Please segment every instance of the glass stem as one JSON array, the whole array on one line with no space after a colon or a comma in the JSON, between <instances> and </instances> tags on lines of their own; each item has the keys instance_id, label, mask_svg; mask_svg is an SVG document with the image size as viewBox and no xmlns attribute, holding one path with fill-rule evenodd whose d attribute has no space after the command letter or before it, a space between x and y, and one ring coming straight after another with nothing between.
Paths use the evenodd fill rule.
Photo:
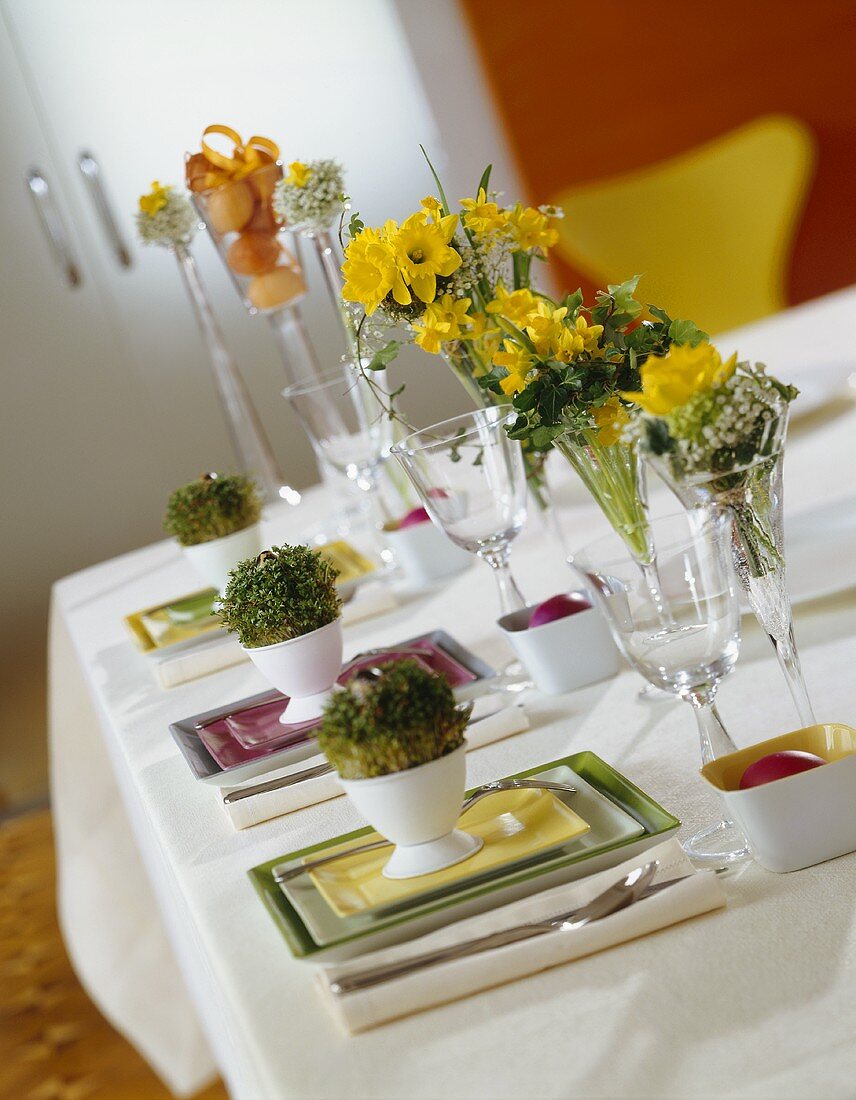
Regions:
<instances>
[{"instance_id":1,"label":"glass stem","mask_svg":"<svg viewBox=\"0 0 856 1100\"><path fill-rule=\"evenodd\" d=\"M315 352L308 335L298 306L290 306L268 315L269 320L286 373L290 382L294 382L320 376L321 370Z\"/></svg>"},{"instance_id":2,"label":"glass stem","mask_svg":"<svg viewBox=\"0 0 856 1100\"><path fill-rule=\"evenodd\" d=\"M179 245L174 250L181 277L193 307L198 327L212 364L216 384L232 446L237 460L244 472L258 479L268 500L275 501L284 499L292 503L300 502L300 494L288 485L279 469L271 446L245 385L239 369L228 350L192 256L187 248Z\"/></svg>"},{"instance_id":3,"label":"glass stem","mask_svg":"<svg viewBox=\"0 0 856 1100\"><path fill-rule=\"evenodd\" d=\"M719 757L736 751L737 747L725 728L714 702L716 691L715 686L704 686L691 691L685 696L693 707L697 722L700 739L702 762L706 764Z\"/></svg>"},{"instance_id":4,"label":"glass stem","mask_svg":"<svg viewBox=\"0 0 856 1100\"><path fill-rule=\"evenodd\" d=\"M478 555L490 565L494 573L499 593L500 605L503 615L525 608L526 602L512 575L509 564L510 550L507 546L499 550L478 550Z\"/></svg>"},{"instance_id":5,"label":"glass stem","mask_svg":"<svg viewBox=\"0 0 856 1100\"><path fill-rule=\"evenodd\" d=\"M794 636L792 620L786 636L779 638L768 635L773 646L778 660L799 715L800 721L803 727L815 725L817 721L807 691Z\"/></svg>"}]
</instances>

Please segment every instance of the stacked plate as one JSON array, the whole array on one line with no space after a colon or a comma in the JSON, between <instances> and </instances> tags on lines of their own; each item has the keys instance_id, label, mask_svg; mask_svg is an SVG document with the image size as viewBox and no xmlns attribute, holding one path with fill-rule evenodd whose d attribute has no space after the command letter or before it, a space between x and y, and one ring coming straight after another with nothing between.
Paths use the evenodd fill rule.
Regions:
<instances>
[{"instance_id":1,"label":"stacked plate","mask_svg":"<svg viewBox=\"0 0 856 1100\"><path fill-rule=\"evenodd\" d=\"M574 786L577 793L559 794L535 790L504 791L480 801L461 818L460 827L483 838L483 848L472 858L443 871L413 879L392 881L381 876L389 852L388 848L347 856L292 878L286 872L312 860L380 839L371 829L363 829L284 856L251 869L250 877L295 957L328 960L343 959L419 936L440 926L613 866L664 840L681 825L677 819L594 753L583 752L526 771L510 778L540 778Z\"/></svg>"}]
</instances>

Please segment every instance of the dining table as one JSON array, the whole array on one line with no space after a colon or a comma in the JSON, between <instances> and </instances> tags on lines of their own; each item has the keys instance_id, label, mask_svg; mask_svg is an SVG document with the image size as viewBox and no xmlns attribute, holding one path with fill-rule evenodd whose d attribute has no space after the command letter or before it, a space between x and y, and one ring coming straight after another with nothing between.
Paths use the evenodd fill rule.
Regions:
<instances>
[{"instance_id":1,"label":"dining table","mask_svg":"<svg viewBox=\"0 0 856 1100\"><path fill-rule=\"evenodd\" d=\"M128 634L123 616L199 587L176 544L164 540L64 578L53 587L49 636L51 794L58 858L58 906L65 943L81 983L107 1018L140 1051L176 1096L189 1096L219 1072L234 1100L302 1098L476 1098L695 1097L842 1097L856 1094L856 853L788 874L773 874L750 860L723 876L727 907L613 948L354 1035L339 1028L316 990L312 961L293 958L247 875L253 866L355 829L363 823L347 797L339 797L236 831L216 788L195 778L169 732L170 723L260 692L267 685L246 660L166 690ZM797 531L790 581L803 670L818 720L856 724L856 291L848 288L715 338L720 351L762 361L780 378L800 384L785 454L785 531ZM564 695L526 694L529 730L467 754L467 785L477 785L583 750L594 751L682 820L684 836L722 815L718 799L701 778L699 741L690 707L668 696L640 696L641 678L626 665L617 676ZM346 656L440 628L497 668L509 661L491 569L475 559L468 570L422 591L397 583L395 608L345 628ZM529 603L579 586L565 554L607 530L605 520L572 472L556 455L550 473L561 538L534 506L511 552L512 570ZM726 725L740 748L799 727L798 718L769 641L750 614L745 614L738 665L721 685L717 703ZM316 486L297 507L276 506L266 518L266 539L298 541L327 515L332 501ZM677 504L663 486L652 493L652 508Z\"/></svg>"}]
</instances>

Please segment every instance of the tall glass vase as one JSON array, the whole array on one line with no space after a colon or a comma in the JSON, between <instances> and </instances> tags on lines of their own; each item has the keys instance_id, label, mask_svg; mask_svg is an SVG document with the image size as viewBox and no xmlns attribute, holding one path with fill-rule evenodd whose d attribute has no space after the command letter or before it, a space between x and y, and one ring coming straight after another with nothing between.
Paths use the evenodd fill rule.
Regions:
<instances>
[{"instance_id":1,"label":"tall glass vase","mask_svg":"<svg viewBox=\"0 0 856 1100\"><path fill-rule=\"evenodd\" d=\"M814 725L816 721L804 680L794 634L792 611L787 585L783 529L783 458L789 411L785 406L779 415L769 420L753 460L722 473L692 472L683 467L677 452L655 455L647 451L645 457L687 508L702 508L709 511L730 510L734 518L733 554L739 578L753 612L772 643L803 726Z\"/></svg>"},{"instance_id":2,"label":"tall glass vase","mask_svg":"<svg viewBox=\"0 0 856 1100\"><path fill-rule=\"evenodd\" d=\"M266 498L271 501L283 499L292 504L300 503L300 494L287 484L278 468L272 449L238 368L228 351L191 253L185 244L173 248L182 280L192 304L199 329L211 360L216 384L232 446L238 462L244 472L254 477L262 487Z\"/></svg>"}]
</instances>

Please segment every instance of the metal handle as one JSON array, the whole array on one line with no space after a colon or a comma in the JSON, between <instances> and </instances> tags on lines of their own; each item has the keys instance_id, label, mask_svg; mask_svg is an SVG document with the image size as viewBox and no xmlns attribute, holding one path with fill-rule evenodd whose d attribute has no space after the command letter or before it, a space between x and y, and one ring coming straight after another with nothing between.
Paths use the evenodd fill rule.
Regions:
<instances>
[{"instance_id":1,"label":"metal handle","mask_svg":"<svg viewBox=\"0 0 856 1100\"><path fill-rule=\"evenodd\" d=\"M62 272L69 286L73 288L82 284L82 275L73 254L69 236L44 174L38 168L32 168L26 174L26 183L38 216L55 261Z\"/></svg>"},{"instance_id":2,"label":"metal handle","mask_svg":"<svg viewBox=\"0 0 856 1100\"><path fill-rule=\"evenodd\" d=\"M97 213L101 221L104 232L120 266L128 269L132 264L132 259L121 235L104 187L100 166L90 151L82 151L78 157L78 167L90 192Z\"/></svg>"}]
</instances>

